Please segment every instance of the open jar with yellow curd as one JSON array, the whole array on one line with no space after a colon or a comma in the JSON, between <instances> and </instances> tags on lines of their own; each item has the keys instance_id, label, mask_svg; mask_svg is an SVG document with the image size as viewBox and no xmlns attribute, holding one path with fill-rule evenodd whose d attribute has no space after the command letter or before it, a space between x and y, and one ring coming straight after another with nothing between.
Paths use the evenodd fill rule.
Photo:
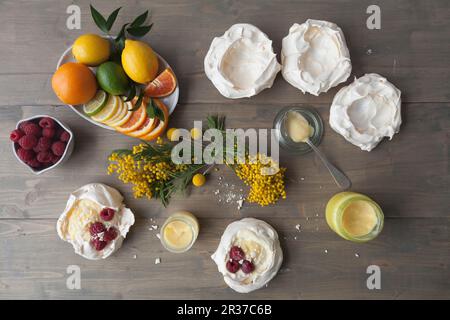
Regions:
<instances>
[{"instance_id":1,"label":"open jar with yellow curd","mask_svg":"<svg viewBox=\"0 0 450 320\"><path fill-rule=\"evenodd\" d=\"M342 192L333 196L329 201L326 207L326 220L331 229L344 239L356 242L365 242L373 239L378 236L382 230L384 221L384 216L382 210L378 204L370 198L362 194L351 192Z\"/></svg>"},{"instance_id":2,"label":"open jar with yellow curd","mask_svg":"<svg viewBox=\"0 0 450 320\"><path fill-rule=\"evenodd\" d=\"M175 253L180 253L185 252L190 249L196 240L199 232L199 224L197 218L192 213L185 211L178 211L169 216L169 217L162 226L160 236L162 245L169 251Z\"/></svg>"}]
</instances>

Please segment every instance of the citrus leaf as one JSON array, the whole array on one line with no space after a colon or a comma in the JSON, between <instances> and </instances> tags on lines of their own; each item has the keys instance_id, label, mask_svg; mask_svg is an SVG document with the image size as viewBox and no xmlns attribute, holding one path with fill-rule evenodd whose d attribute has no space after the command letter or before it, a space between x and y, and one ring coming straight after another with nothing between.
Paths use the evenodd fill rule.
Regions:
<instances>
[{"instance_id":1,"label":"citrus leaf","mask_svg":"<svg viewBox=\"0 0 450 320\"><path fill-rule=\"evenodd\" d=\"M130 25L130 27L136 27L140 26L146 21L148 14L148 9L147 11L137 17Z\"/></svg>"},{"instance_id":2,"label":"citrus leaf","mask_svg":"<svg viewBox=\"0 0 450 320\"><path fill-rule=\"evenodd\" d=\"M90 4L91 15L95 23L98 27L101 30L106 33L108 33L108 29L107 27L105 18L91 5Z\"/></svg>"},{"instance_id":3,"label":"citrus leaf","mask_svg":"<svg viewBox=\"0 0 450 320\"><path fill-rule=\"evenodd\" d=\"M134 85L132 85L129 91L125 100L125 102L131 101L135 96L136 94L136 89Z\"/></svg>"},{"instance_id":4,"label":"citrus leaf","mask_svg":"<svg viewBox=\"0 0 450 320\"><path fill-rule=\"evenodd\" d=\"M110 31L114 23L121 8L120 6L119 8L113 11L108 18L106 22L106 27L108 31Z\"/></svg>"},{"instance_id":5,"label":"citrus leaf","mask_svg":"<svg viewBox=\"0 0 450 320\"><path fill-rule=\"evenodd\" d=\"M150 99L149 103L148 103L146 111L147 111L147 115L151 118L155 118L156 114L155 109L155 107L153 103L153 99Z\"/></svg>"},{"instance_id":6,"label":"citrus leaf","mask_svg":"<svg viewBox=\"0 0 450 320\"><path fill-rule=\"evenodd\" d=\"M133 36L137 37L141 37L147 34L151 29L153 25L153 23L148 26L131 27L127 28L127 32Z\"/></svg>"}]
</instances>

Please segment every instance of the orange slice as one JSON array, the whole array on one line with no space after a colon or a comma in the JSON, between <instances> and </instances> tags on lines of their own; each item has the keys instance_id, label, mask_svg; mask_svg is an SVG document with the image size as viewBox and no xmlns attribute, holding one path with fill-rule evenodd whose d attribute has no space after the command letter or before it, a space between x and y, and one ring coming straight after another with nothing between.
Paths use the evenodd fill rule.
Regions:
<instances>
[{"instance_id":1,"label":"orange slice","mask_svg":"<svg viewBox=\"0 0 450 320\"><path fill-rule=\"evenodd\" d=\"M170 95L175 89L177 85L177 81L173 72L170 68L166 68L160 75L147 85L144 91L146 96L153 97L164 97Z\"/></svg>"},{"instance_id":2,"label":"orange slice","mask_svg":"<svg viewBox=\"0 0 450 320\"><path fill-rule=\"evenodd\" d=\"M169 119L169 113L167 108L161 101L157 99L153 99L154 104L162 110L164 115L164 121L158 121L158 122L155 126L155 127L152 131L145 135L140 136L139 138L143 140L150 141L155 139L162 135L167 127Z\"/></svg>"},{"instance_id":3,"label":"orange slice","mask_svg":"<svg viewBox=\"0 0 450 320\"><path fill-rule=\"evenodd\" d=\"M131 132L126 133L127 135L138 138L138 137L143 136L151 132L155 127L158 121L158 119L151 118L147 117L143 124L139 127L138 128Z\"/></svg>"},{"instance_id":4,"label":"orange slice","mask_svg":"<svg viewBox=\"0 0 450 320\"><path fill-rule=\"evenodd\" d=\"M122 133L126 133L131 132L135 130L141 126L145 121L147 117L146 110L146 101L143 101L141 105L138 110L134 111L128 121L123 124L123 125L115 127L116 130ZM134 104L135 100L133 100Z\"/></svg>"}]
</instances>

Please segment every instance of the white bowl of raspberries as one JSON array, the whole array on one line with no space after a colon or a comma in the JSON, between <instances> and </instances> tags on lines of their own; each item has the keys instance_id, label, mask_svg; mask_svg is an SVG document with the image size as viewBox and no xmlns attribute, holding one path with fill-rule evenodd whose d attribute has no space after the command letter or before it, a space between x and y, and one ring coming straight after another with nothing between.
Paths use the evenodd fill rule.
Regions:
<instances>
[{"instance_id":1,"label":"white bowl of raspberries","mask_svg":"<svg viewBox=\"0 0 450 320\"><path fill-rule=\"evenodd\" d=\"M67 160L73 151L74 143L73 133L65 124L53 117L46 115L37 115L29 118L20 120L17 124L15 129L10 134L10 139L12 142L13 151L17 159L35 174L41 174L59 165Z\"/></svg>"}]
</instances>

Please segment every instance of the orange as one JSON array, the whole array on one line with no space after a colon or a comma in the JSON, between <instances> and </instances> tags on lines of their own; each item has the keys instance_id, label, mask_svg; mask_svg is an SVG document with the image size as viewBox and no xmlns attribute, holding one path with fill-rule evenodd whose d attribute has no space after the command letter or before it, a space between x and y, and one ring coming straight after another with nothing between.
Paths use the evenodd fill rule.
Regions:
<instances>
[{"instance_id":1,"label":"orange","mask_svg":"<svg viewBox=\"0 0 450 320\"><path fill-rule=\"evenodd\" d=\"M91 70L86 66L82 64L73 62L69 62L62 65L54 74L52 78L52 87L56 95L63 103L73 105L84 104L90 101L95 95L97 91L97 84L95 76Z\"/></svg>"},{"instance_id":2,"label":"orange","mask_svg":"<svg viewBox=\"0 0 450 320\"><path fill-rule=\"evenodd\" d=\"M168 109L159 99L153 99L153 101L157 107L158 107L163 111L164 117L164 121L159 121L155 128L149 133L145 135L139 137L140 139L148 141L153 140L157 138L163 134L168 125L169 118L169 114Z\"/></svg>"},{"instance_id":3,"label":"orange","mask_svg":"<svg viewBox=\"0 0 450 320\"><path fill-rule=\"evenodd\" d=\"M147 85L144 92L146 96L153 97L164 97L170 95L176 89L177 83L175 76L173 72L170 68L167 68L155 79Z\"/></svg>"},{"instance_id":4,"label":"orange","mask_svg":"<svg viewBox=\"0 0 450 320\"><path fill-rule=\"evenodd\" d=\"M122 125L114 128L118 131L125 134L133 131L140 127L146 120L147 119L146 106L146 101L143 101L139 109L135 110L128 121ZM133 101L134 105L135 101Z\"/></svg>"}]
</instances>

